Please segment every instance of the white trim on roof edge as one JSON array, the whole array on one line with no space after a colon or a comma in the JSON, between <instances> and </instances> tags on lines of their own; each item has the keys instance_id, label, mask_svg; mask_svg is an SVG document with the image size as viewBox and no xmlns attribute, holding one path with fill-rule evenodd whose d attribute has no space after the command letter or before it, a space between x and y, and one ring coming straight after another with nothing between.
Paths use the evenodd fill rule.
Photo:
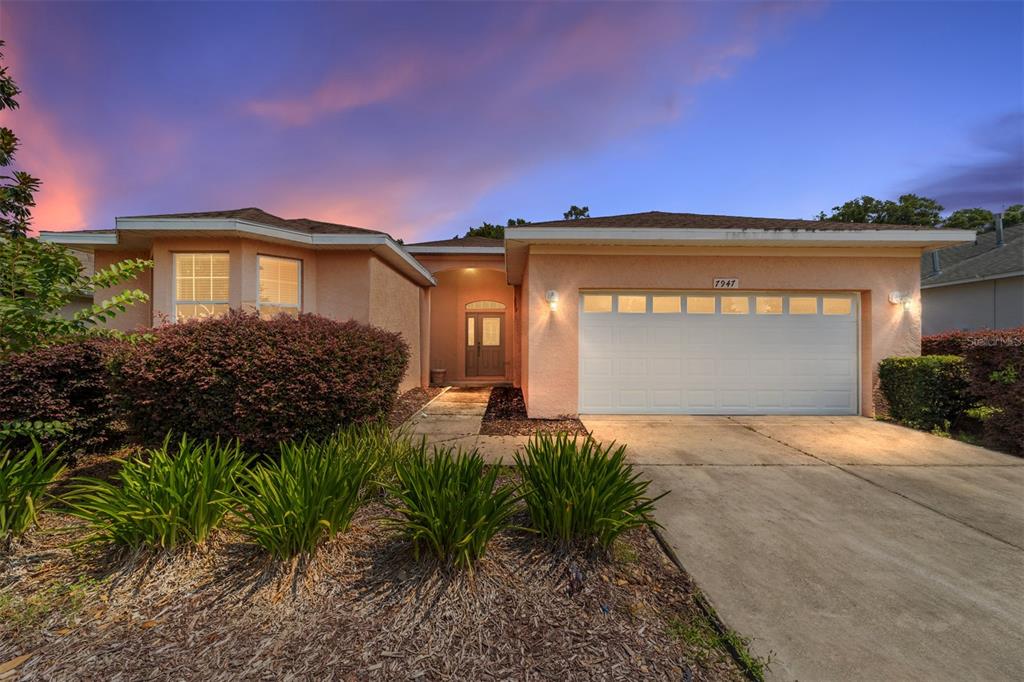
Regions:
<instances>
[{"instance_id":1,"label":"white trim on roof edge","mask_svg":"<svg viewBox=\"0 0 1024 682\"><path fill-rule=\"evenodd\" d=\"M975 241L976 233L972 230L936 229L912 230L884 229L829 230L825 229L758 229L738 228L716 229L684 228L630 228L622 227L576 228L572 227L554 228L530 227L506 227L505 234L506 241L623 242L649 241L654 242L821 242L904 242L924 244L937 242L953 244Z\"/></svg>"},{"instance_id":2,"label":"white trim on roof edge","mask_svg":"<svg viewBox=\"0 0 1024 682\"><path fill-rule=\"evenodd\" d=\"M372 232L353 234L314 234L237 219L170 219L116 218L117 231L131 232L136 231L148 232L159 231L232 231L312 246L367 246L372 252L376 246L383 248L431 286L436 285L436 281L430 272L386 233ZM92 242L87 240L79 241L67 237L76 233L47 232L40 235L45 240L69 245L80 244L113 245L118 244L116 233L111 241ZM78 233L75 237L85 237L84 233Z\"/></svg>"},{"instance_id":3,"label":"white trim on roof edge","mask_svg":"<svg viewBox=\"0 0 1024 682\"><path fill-rule=\"evenodd\" d=\"M116 245L118 241L116 233L112 231L108 233L82 232L41 231L39 234L39 240L45 242L57 243L69 246Z\"/></svg>"}]
</instances>

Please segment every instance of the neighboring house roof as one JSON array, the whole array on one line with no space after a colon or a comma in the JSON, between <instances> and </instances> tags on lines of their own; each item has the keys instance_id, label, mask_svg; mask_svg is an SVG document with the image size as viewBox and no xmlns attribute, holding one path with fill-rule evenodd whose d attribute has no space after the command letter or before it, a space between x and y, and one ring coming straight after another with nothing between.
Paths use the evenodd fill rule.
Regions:
<instances>
[{"instance_id":1,"label":"neighboring house roof","mask_svg":"<svg viewBox=\"0 0 1024 682\"><path fill-rule=\"evenodd\" d=\"M529 223L526 227L630 228L723 229L783 230L931 230L935 227L916 225L896 225L873 223L854 223L812 220L713 215L652 211L648 212L568 220L559 220Z\"/></svg>"},{"instance_id":2,"label":"neighboring house roof","mask_svg":"<svg viewBox=\"0 0 1024 682\"><path fill-rule=\"evenodd\" d=\"M934 272L932 254L923 255L921 261L922 288L950 285L1020 275L1024 274L1024 224L1004 227L1004 246L997 246L997 234L994 230L978 233L975 242L946 248L933 252L938 255L940 267L938 272Z\"/></svg>"},{"instance_id":3,"label":"neighboring house roof","mask_svg":"<svg viewBox=\"0 0 1024 682\"><path fill-rule=\"evenodd\" d=\"M125 219L180 219L184 220L199 219L229 219L240 220L289 229L311 234L384 234L380 231L340 224L318 221L305 218L287 219L274 215L255 207L228 210L186 213L133 216L124 216Z\"/></svg>"}]
</instances>

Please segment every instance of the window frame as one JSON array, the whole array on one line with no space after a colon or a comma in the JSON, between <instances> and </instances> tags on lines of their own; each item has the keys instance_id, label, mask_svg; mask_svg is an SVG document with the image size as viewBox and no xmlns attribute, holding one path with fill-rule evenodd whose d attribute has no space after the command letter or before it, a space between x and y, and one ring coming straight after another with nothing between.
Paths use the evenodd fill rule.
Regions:
<instances>
[{"instance_id":1,"label":"window frame","mask_svg":"<svg viewBox=\"0 0 1024 682\"><path fill-rule=\"evenodd\" d=\"M280 260L293 261L298 264L297 283L297 304L293 305L276 302L267 302L266 305L281 308L294 308L297 315L302 314L304 307L304 295L303 282L304 264L303 259L266 253L257 253L256 266L257 284L256 301L257 311L262 318L262 310L264 303L261 296L261 274L260 259L266 258Z\"/></svg>"},{"instance_id":2,"label":"window frame","mask_svg":"<svg viewBox=\"0 0 1024 682\"><path fill-rule=\"evenodd\" d=\"M231 305L230 296L231 278L231 252L219 250L190 250L186 251L176 251L172 252L171 274L173 295L172 302L172 310L174 322L178 323L192 319L204 319L197 316L180 319L178 313L178 305L206 305L211 306L223 305L230 309ZM227 270L228 294L227 298L223 300L203 299L178 299L178 264L180 256L198 256L200 255L222 255L226 257L228 266ZM217 315L210 315L209 318ZM195 277L193 272L193 281Z\"/></svg>"}]
</instances>

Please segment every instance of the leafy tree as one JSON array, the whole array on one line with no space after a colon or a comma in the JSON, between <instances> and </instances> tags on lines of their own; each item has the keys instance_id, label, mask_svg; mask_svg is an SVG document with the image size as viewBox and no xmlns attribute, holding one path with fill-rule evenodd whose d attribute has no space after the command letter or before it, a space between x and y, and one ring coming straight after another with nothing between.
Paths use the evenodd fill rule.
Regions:
<instances>
[{"instance_id":1,"label":"leafy tree","mask_svg":"<svg viewBox=\"0 0 1024 682\"><path fill-rule=\"evenodd\" d=\"M575 220L590 217L589 211L589 207L587 206L580 207L573 204L563 215L564 220Z\"/></svg>"},{"instance_id":2,"label":"leafy tree","mask_svg":"<svg viewBox=\"0 0 1024 682\"><path fill-rule=\"evenodd\" d=\"M0 175L0 231L15 236L24 236L28 231L31 219L30 212L35 203L33 194L39 189L40 181L24 171L14 171L9 175ZM0 111L17 109L19 105L15 98L21 91L12 77L8 74L7 67L0 63ZM6 127L0 127L0 167L7 168L12 164L19 142L12 130ZM5 41L0 40L0 50L5 46ZM0 52L0 60L4 55Z\"/></svg>"},{"instance_id":3,"label":"leafy tree","mask_svg":"<svg viewBox=\"0 0 1024 682\"><path fill-rule=\"evenodd\" d=\"M897 203L890 200L881 200L865 195L834 207L831 214L819 213L816 219L839 222L860 223L874 223L937 226L941 221L941 212L944 208L934 200L913 194L900 195Z\"/></svg>"},{"instance_id":4,"label":"leafy tree","mask_svg":"<svg viewBox=\"0 0 1024 682\"><path fill-rule=\"evenodd\" d=\"M981 230L992 223L994 219L994 214L990 211L980 208L970 208L968 209L961 209L953 212L944 220L942 226L947 228L962 229L971 229L977 231Z\"/></svg>"},{"instance_id":5,"label":"leafy tree","mask_svg":"<svg viewBox=\"0 0 1024 682\"><path fill-rule=\"evenodd\" d=\"M480 226L469 228L464 236L469 237L475 236L496 239L504 239L504 231L506 227L513 227L527 224L527 221L521 218L509 218L504 226L483 222Z\"/></svg>"},{"instance_id":6,"label":"leafy tree","mask_svg":"<svg viewBox=\"0 0 1024 682\"><path fill-rule=\"evenodd\" d=\"M148 296L140 290L127 290L77 313L67 320L59 312L78 295L86 294L133 279L153 263L139 259L122 261L90 276L85 275L80 261L65 247L26 237L31 220L31 208L35 205L33 195L41 181L21 171L0 178L9 183L0 185L0 356L35 346L59 342L91 332L96 325L109 319L134 303L147 300ZM16 109L18 104L15 98L21 91L4 66L0 65L0 110ZM19 141L10 129L3 126L0 130L0 166L9 166Z\"/></svg>"},{"instance_id":7,"label":"leafy tree","mask_svg":"<svg viewBox=\"0 0 1024 682\"><path fill-rule=\"evenodd\" d=\"M1003 211L1003 221L1005 226L1021 224L1024 223L1024 204L1016 204L1010 206Z\"/></svg>"},{"instance_id":8,"label":"leafy tree","mask_svg":"<svg viewBox=\"0 0 1024 682\"><path fill-rule=\"evenodd\" d=\"M97 289L107 288L135 278L153 264L150 260L130 259L116 263L89 276L85 274L82 264L67 247L24 237L0 236L0 355L29 349L35 346L58 343L99 331L96 327L136 303L148 300L148 295L137 289L126 290L65 318L59 312L77 296L93 294Z\"/></svg>"}]
</instances>

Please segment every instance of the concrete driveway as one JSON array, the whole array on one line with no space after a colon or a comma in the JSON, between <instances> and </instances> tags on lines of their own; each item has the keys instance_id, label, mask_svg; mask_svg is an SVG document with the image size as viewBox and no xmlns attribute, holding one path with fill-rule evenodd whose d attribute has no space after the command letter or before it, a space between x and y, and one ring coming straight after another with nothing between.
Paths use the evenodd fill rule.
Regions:
<instances>
[{"instance_id":1,"label":"concrete driveway","mask_svg":"<svg viewBox=\"0 0 1024 682\"><path fill-rule=\"evenodd\" d=\"M774 655L770 675L777 679L822 680L861 679L1024 679L1024 460L861 417L583 417L597 440L627 443L631 457L660 490L673 490L659 505L658 516L680 559L729 626L752 639L754 653Z\"/></svg>"}]
</instances>

